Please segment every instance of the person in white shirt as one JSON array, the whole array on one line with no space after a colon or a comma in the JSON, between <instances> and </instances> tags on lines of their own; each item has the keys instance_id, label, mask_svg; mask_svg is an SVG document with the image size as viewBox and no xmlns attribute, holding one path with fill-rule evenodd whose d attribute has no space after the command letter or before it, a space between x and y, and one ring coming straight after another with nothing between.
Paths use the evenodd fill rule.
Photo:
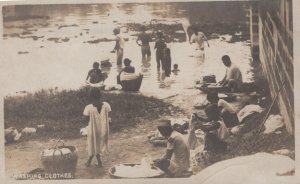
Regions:
<instances>
[{"instance_id":1,"label":"person in white shirt","mask_svg":"<svg viewBox=\"0 0 300 184\"><path fill-rule=\"evenodd\" d=\"M203 32L199 32L197 27L193 27L193 32L194 32L192 36L191 35L190 44L195 43L196 43L196 50L199 50L204 51L204 42L206 41L209 48L208 38L207 40L207 38Z\"/></svg>"},{"instance_id":2,"label":"person in white shirt","mask_svg":"<svg viewBox=\"0 0 300 184\"><path fill-rule=\"evenodd\" d=\"M113 51L110 52L114 53L117 52L117 65L122 65L123 52L124 48L124 44L125 42L123 38L120 34L120 30L119 28L115 28L113 31L113 32L116 37L116 43L114 48Z\"/></svg>"},{"instance_id":3,"label":"person in white shirt","mask_svg":"<svg viewBox=\"0 0 300 184\"><path fill-rule=\"evenodd\" d=\"M223 64L227 67L225 76L224 77L219 83L219 85L226 87L227 87L232 91L238 91L241 87L243 82L242 75L241 71L240 70L236 65L232 63L230 58L228 55L224 55L222 58Z\"/></svg>"},{"instance_id":4,"label":"person in white shirt","mask_svg":"<svg viewBox=\"0 0 300 184\"><path fill-rule=\"evenodd\" d=\"M183 175L187 172L188 172L190 165L190 153L188 145L181 134L174 130L173 129L171 125L171 121L169 120L161 120L160 125L158 125L158 129L161 135L167 138L167 151L165 155L162 159L158 159L154 161L154 164L162 170L168 175L172 177L179 177Z\"/></svg>"}]
</instances>

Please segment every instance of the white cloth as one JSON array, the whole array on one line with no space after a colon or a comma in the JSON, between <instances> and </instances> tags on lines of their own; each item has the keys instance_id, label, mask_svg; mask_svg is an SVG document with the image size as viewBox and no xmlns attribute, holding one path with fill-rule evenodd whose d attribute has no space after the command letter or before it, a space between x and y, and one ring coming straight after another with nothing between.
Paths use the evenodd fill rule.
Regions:
<instances>
[{"instance_id":1,"label":"white cloth","mask_svg":"<svg viewBox=\"0 0 300 184\"><path fill-rule=\"evenodd\" d=\"M141 75L134 73L128 73L123 71L122 73L121 71L120 77L120 81L132 80L136 79Z\"/></svg>"},{"instance_id":2,"label":"white cloth","mask_svg":"<svg viewBox=\"0 0 300 184\"><path fill-rule=\"evenodd\" d=\"M87 136L88 132L88 126L84 127L80 129L80 134L83 136Z\"/></svg>"},{"instance_id":3,"label":"white cloth","mask_svg":"<svg viewBox=\"0 0 300 184\"><path fill-rule=\"evenodd\" d=\"M279 128L283 127L284 125L283 121L283 117L280 115L270 115L266 121L264 125L265 127L265 129L264 134L268 134L273 132Z\"/></svg>"},{"instance_id":4,"label":"white cloth","mask_svg":"<svg viewBox=\"0 0 300 184\"><path fill-rule=\"evenodd\" d=\"M228 137L229 137L230 134L228 129L223 121L218 121L220 124L220 128L218 130L218 137L220 140L224 140Z\"/></svg>"},{"instance_id":5,"label":"white cloth","mask_svg":"<svg viewBox=\"0 0 300 184\"><path fill-rule=\"evenodd\" d=\"M20 138L22 134L18 132L16 128L14 127L10 127L4 130L5 136L5 143L13 142L14 141L18 141Z\"/></svg>"},{"instance_id":6,"label":"white cloth","mask_svg":"<svg viewBox=\"0 0 300 184\"><path fill-rule=\"evenodd\" d=\"M258 105L250 104L252 105L248 105L244 107L244 108L240 110L238 114L237 113L239 121L242 122L243 118L244 119L250 115L256 112L260 113L264 111L265 110Z\"/></svg>"},{"instance_id":7,"label":"white cloth","mask_svg":"<svg viewBox=\"0 0 300 184\"><path fill-rule=\"evenodd\" d=\"M103 154L108 153L108 146L109 126L109 118L108 114L111 110L111 108L109 104L105 102L103 102L102 108L100 114L98 111L96 107L92 104L87 105L84 110L83 115L88 116L90 120L89 121L87 139L87 147L88 155L91 156L98 154Z\"/></svg>"},{"instance_id":8,"label":"white cloth","mask_svg":"<svg viewBox=\"0 0 300 184\"><path fill-rule=\"evenodd\" d=\"M22 131L22 133L28 134L32 134L36 133L36 128L25 127Z\"/></svg>"},{"instance_id":9,"label":"white cloth","mask_svg":"<svg viewBox=\"0 0 300 184\"><path fill-rule=\"evenodd\" d=\"M198 32L198 35L194 34L191 36L191 42L195 42L196 44L196 49L199 50L204 48L204 42L206 39L206 38L203 32Z\"/></svg>"},{"instance_id":10,"label":"white cloth","mask_svg":"<svg viewBox=\"0 0 300 184\"><path fill-rule=\"evenodd\" d=\"M243 83L242 74L239 68L233 63L232 63L230 67L227 67L226 72L226 80L230 80L231 79L235 81L236 81L239 86Z\"/></svg>"},{"instance_id":11,"label":"white cloth","mask_svg":"<svg viewBox=\"0 0 300 184\"><path fill-rule=\"evenodd\" d=\"M218 103L218 107L222 107L222 112L227 111L231 113L235 113L236 112L232 105L226 101L222 99L219 99Z\"/></svg>"},{"instance_id":12,"label":"white cloth","mask_svg":"<svg viewBox=\"0 0 300 184\"><path fill-rule=\"evenodd\" d=\"M206 184L228 183L233 184L242 184L265 183L263 184L272 183L291 183L282 181L282 176L277 176L277 174L285 173L291 171L295 168L295 161L290 158L286 156L269 154L270 153L258 153L253 155L240 157L235 158L222 161L212 165L206 168L194 176L190 177L190 181L197 181L197 183ZM189 184L189 181L185 182Z\"/></svg>"}]
</instances>

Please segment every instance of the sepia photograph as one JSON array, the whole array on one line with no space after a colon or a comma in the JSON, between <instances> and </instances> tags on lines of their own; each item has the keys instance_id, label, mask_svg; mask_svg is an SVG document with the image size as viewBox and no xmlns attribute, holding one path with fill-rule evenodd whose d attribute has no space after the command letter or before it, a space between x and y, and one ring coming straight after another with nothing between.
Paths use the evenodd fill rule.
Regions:
<instances>
[{"instance_id":1,"label":"sepia photograph","mask_svg":"<svg viewBox=\"0 0 300 184\"><path fill-rule=\"evenodd\" d=\"M188 183L229 183L274 183L295 178L296 167L294 75L295 31L294 22L296 22L294 0L196 1L94 1L90 2L78 1L23 1L0 2L1 56L0 62L1 90L3 106L2 132L3 142L3 181L18 183L26 181L38 182L55 181L65 182L86 180L99 182L116 180L130 182L137 178L149 183L167 179L179 178Z\"/></svg>"}]
</instances>

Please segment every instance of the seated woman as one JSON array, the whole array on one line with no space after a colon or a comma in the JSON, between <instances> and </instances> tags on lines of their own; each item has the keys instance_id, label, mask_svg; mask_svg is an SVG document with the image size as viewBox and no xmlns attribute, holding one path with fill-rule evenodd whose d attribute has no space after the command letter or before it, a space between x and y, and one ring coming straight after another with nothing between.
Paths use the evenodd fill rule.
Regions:
<instances>
[{"instance_id":1,"label":"seated woman","mask_svg":"<svg viewBox=\"0 0 300 184\"><path fill-rule=\"evenodd\" d=\"M93 65L93 69L91 69L88 73L86 80L86 83L91 84L97 84L105 80L105 76L99 68L99 64L98 62L94 62Z\"/></svg>"},{"instance_id":2,"label":"seated woman","mask_svg":"<svg viewBox=\"0 0 300 184\"><path fill-rule=\"evenodd\" d=\"M136 75L126 75L129 74L133 74L135 73L135 69L134 67L130 65L131 61L130 59L126 58L124 60L124 64L125 66L119 73L117 77L117 83L120 84L121 84L121 80L127 80L125 79L130 80L132 78L136 78ZM128 77L123 76L125 75Z\"/></svg>"},{"instance_id":3,"label":"seated woman","mask_svg":"<svg viewBox=\"0 0 300 184\"><path fill-rule=\"evenodd\" d=\"M239 124L239 122L237 114L235 110L231 104L224 100L219 98L218 93L208 93L207 96L207 100L211 103L213 104L217 104L219 108L220 112L220 116L221 116L227 128L231 128Z\"/></svg>"},{"instance_id":4,"label":"seated woman","mask_svg":"<svg viewBox=\"0 0 300 184\"><path fill-rule=\"evenodd\" d=\"M124 71L122 72L131 73L135 73L135 68L134 67L129 64L131 64L131 60L127 58L124 59L124 63L125 67L124 67L121 72Z\"/></svg>"}]
</instances>

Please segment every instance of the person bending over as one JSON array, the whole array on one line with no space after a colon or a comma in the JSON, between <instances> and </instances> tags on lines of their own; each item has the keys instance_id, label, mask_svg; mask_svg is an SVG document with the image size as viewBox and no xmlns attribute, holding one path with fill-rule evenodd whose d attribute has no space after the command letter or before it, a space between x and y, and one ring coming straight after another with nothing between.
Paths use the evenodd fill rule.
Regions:
<instances>
[{"instance_id":1,"label":"person bending over","mask_svg":"<svg viewBox=\"0 0 300 184\"><path fill-rule=\"evenodd\" d=\"M226 73L224 77L219 83L219 85L226 87L227 87L232 91L236 91L240 90L241 87L243 82L242 75L241 71L240 71L239 67L238 67L233 63L232 63L230 58L228 55L224 55L222 58L223 63L226 67Z\"/></svg>"},{"instance_id":2,"label":"person bending over","mask_svg":"<svg viewBox=\"0 0 300 184\"><path fill-rule=\"evenodd\" d=\"M155 160L154 163L155 165L165 172L168 176L173 177L179 177L183 175L184 173L188 172L190 165L190 155L189 148L187 144L181 134L176 131L173 130L171 125L171 121L169 120L162 120L158 126L159 127L157 127L162 136L166 137L167 139L167 150L165 156L161 159Z\"/></svg>"},{"instance_id":3,"label":"person bending over","mask_svg":"<svg viewBox=\"0 0 300 184\"><path fill-rule=\"evenodd\" d=\"M100 68L99 70L99 64L98 62L94 62L93 65L93 69L91 69L88 73L86 80L87 83L96 84L100 82L105 80L105 77L102 72Z\"/></svg>"}]
</instances>

